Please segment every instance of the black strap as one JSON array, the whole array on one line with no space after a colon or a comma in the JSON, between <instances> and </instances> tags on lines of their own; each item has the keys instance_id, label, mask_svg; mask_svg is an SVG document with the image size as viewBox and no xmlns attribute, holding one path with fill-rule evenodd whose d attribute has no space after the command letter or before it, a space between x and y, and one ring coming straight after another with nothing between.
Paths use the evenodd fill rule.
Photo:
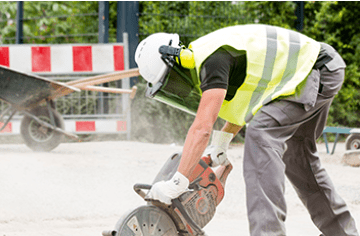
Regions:
<instances>
[{"instance_id":1,"label":"black strap","mask_svg":"<svg viewBox=\"0 0 360 236\"><path fill-rule=\"evenodd\" d=\"M321 43L321 47L317 60L314 65L313 68L316 69L320 69L324 66L330 61L333 59L333 56L331 52L327 49L327 45L323 43Z\"/></svg>"}]
</instances>

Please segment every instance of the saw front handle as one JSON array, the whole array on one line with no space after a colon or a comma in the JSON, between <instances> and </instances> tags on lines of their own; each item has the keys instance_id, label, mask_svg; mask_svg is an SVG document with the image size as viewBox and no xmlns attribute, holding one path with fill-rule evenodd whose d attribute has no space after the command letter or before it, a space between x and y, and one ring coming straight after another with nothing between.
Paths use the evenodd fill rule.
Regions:
<instances>
[{"instance_id":1,"label":"saw front handle","mask_svg":"<svg viewBox=\"0 0 360 236\"><path fill-rule=\"evenodd\" d=\"M152 186L153 185L145 184L138 184L140 183L136 184L133 187L134 191L144 199L145 199L146 194L143 190L143 189L150 190Z\"/></svg>"}]
</instances>

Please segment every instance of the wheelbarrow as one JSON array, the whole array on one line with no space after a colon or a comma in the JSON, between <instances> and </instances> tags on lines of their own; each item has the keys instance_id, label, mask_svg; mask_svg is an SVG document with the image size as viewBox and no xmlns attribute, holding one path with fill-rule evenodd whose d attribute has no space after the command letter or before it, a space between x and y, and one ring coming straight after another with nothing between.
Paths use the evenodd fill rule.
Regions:
<instances>
[{"instance_id":1,"label":"wheelbarrow","mask_svg":"<svg viewBox=\"0 0 360 236\"><path fill-rule=\"evenodd\" d=\"M349 135L346 139L345 144L346 150L360 150L360 128L339 127L326 127L323 131L323 137L325 142L326 148L328 154L330 153L329 151L327 138L326 133L335 133L336 135L335 139L331 153L331 155L334 154L337 142L338 142L339 134L349 134Z\"/></svg>"},{"instance_id":2,"label":"wheelbarrow","mask_svg":"<svg viewBox=\"0 0 360 236\"><path fill-rule=\"evenodd\" d=\"M87 90L112 93L126 93L130 94L130 98L134 98L136 91L136 85L131 89L124 89L101 87L96 85L139 75L138 68L108 74L85 78L65 83L57 82L38 76L17 71L0 65L0 99L7 103L7 108L0 113L0 132L4 129L16 113L24 114L20 124L20 133L26 145L31 149L35 151L51 151L61 143L63 136L66 136L76 140L80 140L77 135L64 130L64 121L62 117L56 110L53 100L71 93L83 90Z\"/></svg>"}]
</instances>

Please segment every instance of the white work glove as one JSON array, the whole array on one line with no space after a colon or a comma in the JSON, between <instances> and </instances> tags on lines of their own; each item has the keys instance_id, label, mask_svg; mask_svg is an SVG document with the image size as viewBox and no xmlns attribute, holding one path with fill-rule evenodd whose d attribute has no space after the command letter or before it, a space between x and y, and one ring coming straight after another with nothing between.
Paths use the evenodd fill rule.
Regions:
<instances>
[{"instance_id":1,"label":"white work glove","mask_svg":"<svg viewBox=\"0 0 360 236\"><path fill-rule=\"evenodd\" d=\"M144 199L148 200L150 199L157 200L168 205L171 205L171 200L176 198L178 197L183 193L188 190L189 182L189 181L184 175L179 172L176 172L172 178L173 179L171 179L167 181L161 181L154 184Z\"/></svg>"},{"instance_id":2,"label":"white work glove","mask_svg":"<svg viewBox=\"0 0 360 236\"><path fill-rule=\"evenodd\" d=\"M213 132L211 144L205 149L204 154L206 156L210 155L212 162L211 167L215 167L221 165L225 165L227 161L227 155L226 153L228 149L230 143L233 137L233 135L234 134L215 130Z\"/></svg>"}]
</instances>

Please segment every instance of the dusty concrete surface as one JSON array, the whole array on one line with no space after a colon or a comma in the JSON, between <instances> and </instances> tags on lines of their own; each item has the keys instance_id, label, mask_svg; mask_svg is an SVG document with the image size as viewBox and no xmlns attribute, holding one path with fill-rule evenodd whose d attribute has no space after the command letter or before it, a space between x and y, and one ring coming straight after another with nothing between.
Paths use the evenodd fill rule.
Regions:
<instances>
[{"instance_id":1,"label":"dusty concrete surface","mask_svg":"<svg viewBox=\"0 0 360 236\"><path fill-rule=\"evenodd\" d=\"M136 142L118 141L106 141L102 142L64 143L49 153L34 153L23 144L0 144L0 236L100 236L102 231L112 229L122 214L128 210L143 204L143 200L132 190L133 183L151 183L153 179L163 164L172 153L181 151L182 147L174 145L160 145ZM242 173L242 164L243 146L231 146L228 155L234 166L227 183L225 198L218 208L214 218L204 229L209 236L238 235L249 235L245 204L245 189ZM342 164L340 159L345 151L345 145L341 142L337 147L334 155L326 154L325 144L319 145L319 151L324 166L332 178L337 190L347 202L359 228L360 224L360 169ZM305 209L287 181L286 186L286 197L288 206L287 231L290 236L300 236L319 235L319 231L314 227Z\"/></svg>"},{"instance_id":2,"label":"dusty concrete surface","mask_svg":"<svg viewBox=\"0 0 360 236\"><path fill-rule=\"evenodd\" d=\"M360 167L360 150L347 150L343 155L342 159L342 163L343 163L350 166L356 167Z\"/></svg>"}]
</instances>

